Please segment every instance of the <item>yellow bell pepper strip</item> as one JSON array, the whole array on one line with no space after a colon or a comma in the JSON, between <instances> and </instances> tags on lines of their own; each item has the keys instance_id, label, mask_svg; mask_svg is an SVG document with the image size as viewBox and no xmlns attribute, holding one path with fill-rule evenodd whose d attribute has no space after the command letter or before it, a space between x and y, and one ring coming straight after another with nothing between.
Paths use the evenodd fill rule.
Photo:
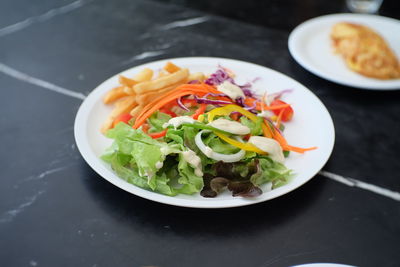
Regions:
<instances>
[{"instance_id":1,"label":"yellow bell pepper strip","mask_svg":"<svg viewBox=\"0 0 400 267\"><path fill-rule=\"evenodd\" d=\"M259 154L268 154L264 151L259 149L255 146L249 143L243 143L233 139L224 134L217 132L215 132L213 133L226 142L234 146L246 151L250 151L255 152Z\"/></svg>"},{"instance_id":2,"label":"yellow bell pepper strip","mask_svg":"<svg viewBox=\"0 0 400 267\"><path fill-rule=\"evenodd\" d=\"M224 115L222 116L229 115L233 112L238 112L249 118L250 120L255 121L257 120L257 116L248 111L237 105L231 104L229 104L219 108L216 108L207 113L208 115L208 120L209 122L213 121L215 116L220 115Z\"/></svg>"},{"instance_id":3,"label":"yellow bell pepper strip","mask_svg":"<svg viewBox=\"0 0 400 267\"><path fill-rule=\"evenodd\" d=\"M202 115L201 113L201 116L200 114L197 120L200 122L203 122L205 118L203 113Z\"/></svg>"},{"instance_id":4,"label":"yellow bell pepper strip","mask_svg":"<svg viewBox=\"0 0 400 267\"><path fill-rule=\"evenodd\" d=\"M208 115L208 120L209 122L213 121L214 117L218 115L229 115L233 112L238 112L245 116L254 122L257 122L259 118L257 116L250 112L237 105L231 104L218 108L214 109L207 113ZM268 126L264 124L263 122L261 126L265 137L272 138L271 132L268 128Z\"/></svg>"},{"instance_id":5,"label":"yellow bell pepper strip","mask_svg":"<svg viewBox=\"0 0 400 267\"><path fill-rule=\"evenodd\" d=\"M233 104L229 104L219 108L214 109L207 113L209 122L213 121L214 117L220 115L229 115L233 112L238 112L245 116L254 122L257 122L258 118L257 116L239 106ZM299 153L303 153L307 151L316 149L318 147L302 148L290 146L285 139L279 132L272 129L267 126L267 122L265 119L262 125L262 129L265 137L272 138L279 142L281 146L284 150L290 151L294 151ZM248 143L242 143L235 140L223 134L214 132L216 135L226 142L232 145L240 148L247 151L253 151L260 154L268 154L253 145Z\"/></svg>"}]
</instances>

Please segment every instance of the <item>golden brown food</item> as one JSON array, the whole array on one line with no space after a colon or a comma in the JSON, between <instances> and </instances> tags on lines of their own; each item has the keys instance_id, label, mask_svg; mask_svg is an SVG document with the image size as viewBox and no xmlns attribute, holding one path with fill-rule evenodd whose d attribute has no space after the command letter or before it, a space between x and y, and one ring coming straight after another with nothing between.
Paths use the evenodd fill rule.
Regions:
<instances>
[{"instance_id":1,"label":"golden brown food","mask_svg":"<svg viewBox=\"0 0 400 267\"><path fill-rule=\"evenodd\" d=\"M118 121L118 117L127 114L134 116L141 112L144 107L148 104L161 96L165 93L172 90L181 85L188 82L188 78L201 80L204 79L204 75L200 75L195 73L191 74L187 68L181 68L170 62L167 62L163 69L157 77L153 78L154 75L153 70L146 68L136 74L132 79L121 75L119 77L119 86L112 89L105 94L103 101L106 104L114 104L112 112L102 126L101 131L103 133L112 128L116 121Z\"/></svg>"},{"instance_id":2,"label":"golden brown food","mask_svg":"<svg viewBox=\"0 0 400 267\"><path fill-rule=\"evenodd\" d=\"M377 33L368 27L361 25L350 23L342 22L334 25L331 34L331 38L336 52L342 55L348 67L352 70L365 76L380 79L393 79L400 78L400 64L394 53L384 39Z\"/></svg>"}]
</instances>

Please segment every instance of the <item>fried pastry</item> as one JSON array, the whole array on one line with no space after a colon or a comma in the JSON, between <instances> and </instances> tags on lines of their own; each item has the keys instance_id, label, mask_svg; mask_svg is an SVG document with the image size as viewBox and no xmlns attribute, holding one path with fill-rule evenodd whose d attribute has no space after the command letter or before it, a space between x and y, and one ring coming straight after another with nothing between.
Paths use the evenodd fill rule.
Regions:
<instances>
[{"instance_id":1,"label":"fried pastry","mask_svg":"<svg viewBox=\"0 0 400 267\"><path fill-rule=\"evenodd\" d=\"M384 80L400 78L400 64L394 53L384 39L377 33L368 27L361 25L346 22L342 22L334 25L332 29L331 36L334 48L336 53L341 54L349 68L354 71L365 76Z\"/></svg>"}]
</instances>

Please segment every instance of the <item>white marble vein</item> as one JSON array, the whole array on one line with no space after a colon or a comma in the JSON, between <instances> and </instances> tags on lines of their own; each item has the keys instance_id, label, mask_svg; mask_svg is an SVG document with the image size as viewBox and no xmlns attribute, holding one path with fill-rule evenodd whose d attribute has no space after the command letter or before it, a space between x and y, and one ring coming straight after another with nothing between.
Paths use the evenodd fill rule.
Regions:
<instances>
[{"instance_id":1,"label":"white marble vein","mask_svg":"<svg viewBox=\"0 0 400 267\"><path fill-rule=\"evenodd\" d=\"M127 60L123 62L122 61L122 65L124 65L132 63L138 60L140 60L148 58L155 57L160 55L165 54L165 52L161 50L158 50L154 51L150 51L144 52L134 56Z\"/></svg>"},{"instance_id":2,"label":"white marble vein","mask_svg":"<svg viewBox=\"0 0 400 267\"><path fill-rule=\"evenodd\" d=\"M174 28L185 27L193 25L202 23L210 19L209 18L208 16L201 16L203 17L199 17L183 20L177 21L170 23L167 24L160 27L161 30L169 30Z\"/></svg>"},{"instance_id":3,"label":"white marble vein","mask_svg":"<svg viewBox=\"0 0 400 267\"><path fill-rule=\"evenodd\" d=\"M360 181L353 178L340 176L340 175L325 171L320 171L319 174L323 176L352 187L356 187L373 192L380 195L390 198L397 201L400 201L400 193L384 188L371 184Z\"/></svg>"},{"instance_id":4,"label":"white marble vein","mask_svg":"<svg viewBox=\"0 0 400 267\"><path fill-rule=\"evenodd\" d=\"M54 173L61 171L67 168L72 164L69 165L57 168L47 170L37 175L28 177L23 181L37 180L42 179L47 176Z\"/></svg>"},{"instance_id":5,"label":"white marble vein","mask_svg":"<svg viewBox=\"0 0 400 267\"><path fill-rule=\"evenodd\" d=\"M281 253L274 257L270 258L268 258L266 262L265 262L260 266L266 267L281 261L288 258L298 257L301 256L313 254L319 253L324 250L322 249L316 249L318 250L314 250L301 252L291 254L283 255Z\"/></svg>"},{"instance_id":6,"label":"white marble vein","mask_svg":"<svg viewBox=\"0 0 400 267\"><path fill-rule=\"evenodd\" d=\"M82 100L86 98L86 96L81 93L80 93L67 89L61 87L40 79L30 76L29 75L12 68L2 63L0 63L0 72L17 79L46 89L55 92Z\"/></svg>"},{"instance_id":7,"label":"white marble vein","mask_svg":"<svg viewBox=\"0 0 400 267\"><path fill-rule=\"evenodd\" d=\"M72 11L81 7L89 1L85 0L78 0L67 5L57 8L52 9L43 14L36 16L30 17L22 21L12 24L0 29L0 37L16 32L25 28L35 23L39 22L43 22L48 20L58 15L64 14Z\"/></svg>"},{"instance_id":8,"label":"white marble vein","mask_svg":"<svg viewBox=\"0 0 400 267\"><path fill-rule=\"evenodd\" d=\"M19 205L13 209L6 211L0 218L0 223L2 223L11 222L16 216L22 212L28 207L32 205L37 200L39 196L43 194L46 191L38 191L36 194L31 197L25 202Z\"/></svg>"}]
</instances>

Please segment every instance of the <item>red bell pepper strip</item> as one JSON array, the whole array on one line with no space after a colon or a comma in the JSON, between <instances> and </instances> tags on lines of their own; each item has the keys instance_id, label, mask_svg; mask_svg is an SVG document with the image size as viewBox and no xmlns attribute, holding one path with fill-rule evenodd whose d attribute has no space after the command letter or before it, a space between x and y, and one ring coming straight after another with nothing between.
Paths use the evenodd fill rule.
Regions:
<instances>
[{"instance_id":1,"label":"red bell pepper strip","mask_svg":"<svg viewBox=\"0 0 400 267\"><path fill-rule=\"evenodd\" d=\"M293 111L292 107L288 106L286 107L272 110L273 113L278 116L281 115L281 120L285 122L291 120L293 116L294 111ZM271 104L270 106L272 107L281 106L287 104L287 103L281 100L274 100ZM281 111L284 112L281 114L281 112Z\"/></svg>"},{"instance_id":2,"label":"red bell pepper strip","mask_svg":"<svg viewBox=\"0 0 400 267\"><path fill-rule=\"evenodd\" d=\"M132 117L129 113L126 113L122 114L118 116L114 119L113 126L114 128L119 122L123 122L127 124L129 123L129 122L132 118Z\"/></svg>"},{"instance_id":3,"label":"red bell pepper strip","mask_svg":"<svg viewBox=\"0 0 400 267\"><path fill-rule=\"evenodd\" d=\"M151 138L155 139L163 137L166 135L168 129L166 129L162 131L157 133L147 133Z\"/></svg>"},{"instance_id":4,"label":"red bell pepper strip","mask_svg":"<svg viewBox=\"0 0 400 267\"><path fill-rule=\"evenodd\" d=\"M207 104L203 104L205 103L201 104L200 106L192 116L193 119L197 120L200 115L203 114L204 114L205 110L206 110Z\"/></svg>"},{"instance_id":5,"label":"red bell pepper strip","mask_svg":"<svg viewBox=\"0 0 400 267\"><path fill-rule=\"evenodd\" d=\"M177 114L169 109L164 107L165 108L161 108L160 111L160 112L170 115L172 117L177 117Z\"/></svg>"}]
</instances>

